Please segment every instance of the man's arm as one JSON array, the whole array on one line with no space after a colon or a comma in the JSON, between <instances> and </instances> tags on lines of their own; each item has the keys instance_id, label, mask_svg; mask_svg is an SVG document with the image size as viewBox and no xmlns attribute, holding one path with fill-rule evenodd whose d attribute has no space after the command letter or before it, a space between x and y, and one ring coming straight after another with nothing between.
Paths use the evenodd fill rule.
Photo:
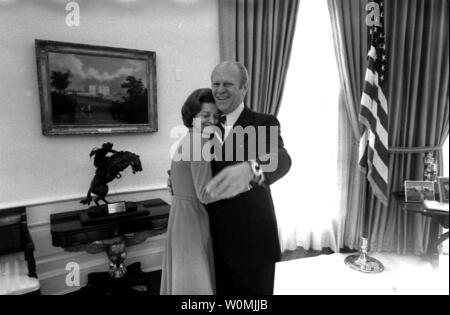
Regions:
<instances>
[{"instance_id":1,"label":"man's arm","mask_svg":"<svg viewBox=\"0 0 450 315\"><path fill-rule=\"evenodd\" d=\"M287 151L284 147L284 143L281 135L279 121L273 116L265 115L265 119L258 124L265 127L265 143L266 153L256 157L257 162L260 164L263 172L263 180L257 183L263 185L271 185L285 175L289 170L292 164L291 159ZM211 180L206 187L206 191L214 197L225 195L234 195L236 194L255 180L250 162L245 161L228 167L224 169Z\"/></svg>"},{"instance_id":2,"label":"man's arm","mask_svg":"<svg viewBox=\"0 0 450 315\"><path fill-rule=\"evenodd\" d=\"M267 185L271 185L287 174L290 169L292 162L290 156L284 146L284 142L281 136L280 124L277 118L271 115L267 115L267 118L263 124L266 128L266 148L269 148L269 153L258 157L257 161L260 163L263 172L264 180L261 184Z\"/></svg>"}]
</instances>

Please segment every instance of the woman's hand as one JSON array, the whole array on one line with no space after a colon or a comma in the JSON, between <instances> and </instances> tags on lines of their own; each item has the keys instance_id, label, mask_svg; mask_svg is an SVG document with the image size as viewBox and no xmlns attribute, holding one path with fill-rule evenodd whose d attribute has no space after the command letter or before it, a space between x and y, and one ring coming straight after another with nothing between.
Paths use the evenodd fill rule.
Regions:
<instances>
[{"instance_id":1,"label":"woman's hand","mask_svg":"<svg viewBox=\"0 0 450 315\"><path fill-rule=\"evenodd\" d=\"M171 173L169 169L167 172L168 176L167 181L167 186L169 191L172 196L173 196L173 189L171 179Z\"/></svg>"}]
</instances>

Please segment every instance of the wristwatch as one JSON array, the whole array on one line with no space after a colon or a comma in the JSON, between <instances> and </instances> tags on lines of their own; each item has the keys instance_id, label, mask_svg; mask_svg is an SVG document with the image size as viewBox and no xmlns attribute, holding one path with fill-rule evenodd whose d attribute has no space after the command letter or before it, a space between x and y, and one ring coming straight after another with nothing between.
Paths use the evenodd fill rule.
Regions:
<instances>
[{"instance_id":1,"label":"wristwatch","mask_svg":"<svg viewBox=\"0 0 450 315\"><path fill-rule=\"evenodd\" d=\"M261 167L259 163L255 160L250 160L248 161L251 167L252 172L254 176L251 182L252 183L259 184L260 181L263 175L263 172Z\"/></svg>"}]
</instances>

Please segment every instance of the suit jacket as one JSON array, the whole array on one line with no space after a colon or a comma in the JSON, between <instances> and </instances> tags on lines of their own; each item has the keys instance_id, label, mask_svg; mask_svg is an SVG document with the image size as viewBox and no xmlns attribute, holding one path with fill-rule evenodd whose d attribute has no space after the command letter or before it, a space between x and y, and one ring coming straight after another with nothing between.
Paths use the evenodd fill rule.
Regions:
<instances>
[{"instance_id":1,"label":"suit jacket","mask_svg":"<svg viewBox=\"0 0 450 315\"><path fill-rule=\"evenodd\" d=\"M237 150L244 149L244 160L255 159L260 160L262 153L258 153L262 143L266 144L266 151L271 148L271 154L275 155L278 160L278 167L273 171L264 173L265 181L263 185L257 185L247 192L242 193L232 198L218 201L207 205L210 218L210 224L214 245L215 259L220 261L232 267L259 265L279 261L281 257L280 245L278 237L278 231L273 202L269 185L281 178L289 171L291 164L291 159L285 148L279 129L280 125L275 116L255 112L245 107L233 128L240 127L244 128L249 127L267 127L267 133L265 139L256 133L256 139L251 135L247 135L244 140L232 145L233 156L232 160L225 160L225 148L228 142L238 138L232 133L227 137L222 148L222 160L216 159L211 162L212 172L214 176L227 166L243 162L237 155ZM255 158L246 153L252 140L257 142L262 141L257 147ZM269 134L271 126L278 127L275 137L279 142L271 140Z\"/></svg>"}]
</instances>

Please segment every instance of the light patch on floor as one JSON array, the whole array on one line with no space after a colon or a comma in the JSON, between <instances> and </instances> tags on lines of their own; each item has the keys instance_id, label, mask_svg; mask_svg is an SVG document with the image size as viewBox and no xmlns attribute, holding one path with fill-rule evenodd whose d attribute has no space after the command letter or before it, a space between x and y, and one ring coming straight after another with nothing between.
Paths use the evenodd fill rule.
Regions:
<instances>
[{"instance_id":1,"label":"light patch on floor","mask_svg":"<svg viewBox=\"0 0 450 315\"><path fill-rule=\"evenodd\" d=\"M398 294L429 295L434 294L449 295L449 255L440 255L440 265L439 269L433 269L429 263L419 256L403 256L394 254L374 253L370 255L382 262L385 268L384 272L377 274L365 274L351 269L345 265L344 260L350 254L334 254L280 262L276 264L275 287L274 294L279 295L359 295Z\"/></svg>"}]
</instances>

